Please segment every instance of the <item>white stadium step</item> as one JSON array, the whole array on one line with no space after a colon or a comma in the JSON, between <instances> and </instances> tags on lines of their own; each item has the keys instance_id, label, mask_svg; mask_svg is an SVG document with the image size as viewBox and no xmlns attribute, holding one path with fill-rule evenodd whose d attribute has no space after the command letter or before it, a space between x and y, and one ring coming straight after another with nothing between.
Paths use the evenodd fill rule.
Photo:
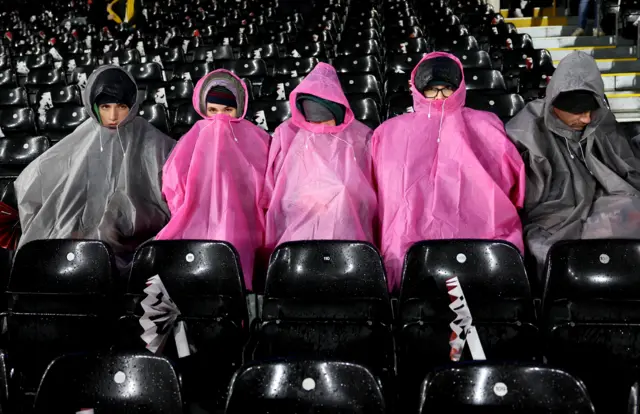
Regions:
<instances>
[{"instance_id":1,"label":"white stadium step","mask_svg":"<svg viewBox=\"0 0 640 414\"><path fill-rule=\"evenodd\" d=\"M556 37L566 37L571 36L578 27L577 25L575 26L545 26L523 27L518 27L518 33L528 33L534 40L534 46L536 46L537 38ZM589 33L593 29L589 25L586 32Z\"/></svg>"},{"instance_id":2,"label":"white stadium step","mask_svg":"<svg viewBox=\"0 0 640 414\"><path fill-rule=\"evenodd\" d=\"M605 89L605 91L624 91L633 90L637 91L640 90L640 73L619 73L615 74L603 74L603 78Z\"/></svg>"},{"instance_id":3,"label":"white stadium step","mask_svg":"<svg viewBox=\"0 0 640 414\"><path fill-rule=\"evenodd\" d=\"M584 48L582 47L578 49L592 56L596 59L630 58L636 58L636 46L617 46L619 47L595 48ZM565 48L563 49L553 49L549 51L554 61L559 61L577 49L571 48ZM534 40L534 47L536 42Z\"/></svg>"},{"instance_id":4,"label":"white stadium step","mask_svg":"<svg viewBox=\"0 0 640 414\"><path fill-rule=\"evenodd\" d=\"M563 36L561 37L556 37L536 38L534 41L534 47L538 49L549 49L573 47L614 46L629 46L633 45L633 41L628 39L619 38L616 45L615 36L602 36L598 37L592 36Z\"/></svg>"},{"instance_id":5,"label":"white stadium step","mask_svg":"<svg viewBox=\"0 0 640 414\"><path fill-rule=\"evenodd\" d=\"M620 91L612 93L610 92L606 94L609 101L610 107L613 112L636 112L637 115L640 116L640 93L637 93L637 91Z\"/></svg>"}]
</instances>

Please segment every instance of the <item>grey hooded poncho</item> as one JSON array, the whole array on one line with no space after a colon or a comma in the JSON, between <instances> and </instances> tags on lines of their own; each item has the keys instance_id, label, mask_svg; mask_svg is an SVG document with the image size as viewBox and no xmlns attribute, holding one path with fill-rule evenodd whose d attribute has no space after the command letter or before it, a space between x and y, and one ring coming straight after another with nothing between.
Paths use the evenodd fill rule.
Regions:
<instances>
[{"instance_id":1,"label":"grey hooded poncho","mask_svg":"<svg viewBox=\"0 0 640 414\"><path fill-rule=\"evenodd\" d=\"M523 214L524 236L527 245L541 267L549 247L557 241L569 239L608 238L640 238L640 160L634 152L635 148L616 121L605 101L603 81L593 58L582 52L574 52L560 62L547 88L546 98L537 100L529 104L506 125L507 133L519 149L526 166L526 193ZM594 93L601 108L592 113L592 121L584 131L573 131L557 118L552 111L552 102L563 91L586 90Z\"/></svg>"},{"instance_id":2,"label":"grey hooded poncho","mask_svg":"<svg viewBox=\"0 0 640 414\"><path fill-rule=\"evenodd\" d=\"M32 240L61 238L82 239L98 239L107 242L115 251L119 268L124 268L139 244L153 237L169 220L168 208L162 196L160 179L163 165L176 142L154 128L145 120L137 116L138 104L134 104L125 120L115 130L101 126L92 108L90 100L98 75L108 69L123 70L114 66L101 66L91 75L83 95L84 107L91 117L65 138L30 164L20 175L14 183L17 197L22 234L19 247ZM132 82L131 88L136 88L133 78L127 74Z\"/></svg>"}]
</instances>

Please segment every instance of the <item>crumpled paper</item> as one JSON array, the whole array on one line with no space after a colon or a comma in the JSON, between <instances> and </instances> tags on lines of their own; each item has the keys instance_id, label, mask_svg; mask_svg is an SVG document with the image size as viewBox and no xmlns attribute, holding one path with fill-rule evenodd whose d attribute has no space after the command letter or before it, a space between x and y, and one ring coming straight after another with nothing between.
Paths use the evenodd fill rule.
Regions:
<instances>
[{"instance_id":1,"label":"crumpled paper","mask_svg":"<svg viewBox=\"0 0 640 414\"><path fill-rule=\"evenodd\" d=\"M455 320L449 324L452 331L449 342L450 346L450 359L456 362L460 360L463 351L466 344L468 344L473 360L485 360L486 358L476 329L473 325L473 320L461 286L457 276L446 280L446 284L451 301L450 308L456 315Z\"/></svg>"},{"instance_id":2,"label":"crumpled paper","mask_svg":"<svg viewBox=\"0 0 640 414\"><path fill-rule=\"evenodd\" d=\"M153 353L158 353L162 351L170 335L174 338L179 358L187 357L196 351L193 347L189 345L186 332L186 324L178 318L181 314L178 308L170 297L159 276L157 275L148 279L144 291L147 295L142 301L141 304L144 313L139 322L145 332L141 336L147 345L146 348Z\"/></svg>"}]
</instances>

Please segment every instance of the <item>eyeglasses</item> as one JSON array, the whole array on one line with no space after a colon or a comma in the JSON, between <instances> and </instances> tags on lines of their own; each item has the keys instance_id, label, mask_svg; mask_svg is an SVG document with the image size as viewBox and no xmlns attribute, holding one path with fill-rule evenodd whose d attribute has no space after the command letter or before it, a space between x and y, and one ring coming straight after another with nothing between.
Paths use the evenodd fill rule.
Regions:
<instances>
[{"instance_id":1,"label":"eyeglasses","mask_svg":"<svg viewBox=\"0 0 640 414\"><path fill-rule=\"evenodd\" d=\"M446 87L441 89L439 88L429 88L424 90L425 97L432 99L435 98L441 93L444 98L447 98L451 96L455 91L454 89L448 88Z\"/></svg>"}]
</instances>

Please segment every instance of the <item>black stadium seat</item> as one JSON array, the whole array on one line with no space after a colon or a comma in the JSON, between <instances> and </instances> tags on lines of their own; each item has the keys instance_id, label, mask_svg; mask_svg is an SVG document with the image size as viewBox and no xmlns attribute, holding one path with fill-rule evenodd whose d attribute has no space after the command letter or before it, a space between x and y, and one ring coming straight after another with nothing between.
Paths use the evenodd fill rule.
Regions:
<instances>
[{"instance_id":1,"label":"black stadium seat","mask_svg":"<svg viewBox=\"0 0 640 414\"><path fill-rule=\"evenodd\" d=\"M290 93L294 89L303 81L304 77L291 78L285 77L280 77L276 78L272 77L266 77L261 86L260 95L261 99L268 100L288 100Z\"/></svg>"},{"instance_id":2,"label":"black stadium seat","mask_svg":"<svg viewBox=\"0 0 640 414\"><path fill-rule=\"evenodd\" d=\"M80 87L76 85L58 85L40 89L39 90L36 96L36 106L42 101L42 95L46 93L50 93L51 103L55 106L72 105L79 106L83 105Z\"/></svg>"},{"instance_id":3,"label":"black stadium seat","mask_svg":"<svg viewBox=\"0 0 640 414\"><path fill-rule=\"evenodd\" d=\"M66 84L66 78L65 74L62 70L58 69L50 68L46 68L42 69L34 69L29 72L27 76L25 85L29 88L35 88L45 86L58 85L62 85Z\"/></svg>"},{"instance_id":4,"label":"black stadium seat","mask_svg":"<svg viewBox=\"0 0 640 414\"><path fill-rule=\"evenodd\" d=\"M193 52L193 62L212 62L218 60L228 60L234 58L233 49L228 45L218 45L216 46L204 46L196 48Z\"/></svg>"},{"instance_id":5,"label":"black stadium seat","mask_svg":"<svg viewBox=\"0 0 640 414\"><path fill-rule=\"evenodd\" d=\"M50 148L50 143L46 136L34 136L32 137L13 137L9 139L0 139L0 176L2 179L11 178L16 178L27 165Z\"/></svg>"},{"instance_id":6,"label":"black stadium seat","mask_svg":"<svg viewBox=\"0 0 640 414\"><path fill-rule=\"evenodd\" d=\"M174 114L174 118L171 129L171 136L176 139L181 138L185 133L189 131L194 124L203 118L194 110L192 103L191 102L180 104L173 112Z\"/></svg>"},{"instance_id":7,"label":"black stadium seat","mask_svg":"<svg viewBox=\"0 0 640 414\"><path fill-rule=\"evenodd\" d=\"M194 84L200 79L213 70L214 66L212 62L193 62L195 63L190 63L179 65L174 69L173 74L173 79L190 79Z\"/></svg>"},{"instance_id":8,"label":"black stadium seat","mask_svg":"<svg viewBox=\"0 0 640 414\"><path fill-rule=\"evenodd\" d=\"M422 398L420 414L428 414L440 412L473 413L477 412L524 413L560 413L595 414L594 409L584 385L581 381L562 371L548 366L531 364L513 364L478 362L462 364L448 368L439 368L427 376L422 386Z\"/></svg>"},{"instance_id":9,"label":"black stadium seat","mask_svg":"<svg viewBox=\"0 0 640 414\"><path fill-rule=\"evenodd\" d=\"M380 62L372 56L363 56L359 57L347 56L335 58L333 62L334 67L338 73L361 74L370 74L376 77L376 79L381 80L381 71Z\"/></svg>"},{"instance_id":10,"label":"black stadium seat","mask_svg":"<svg viewBox=\"0 0 640 414\"><path fill-rule=\"evenodd\" d=\"M367 369L359 365L342 362L328 361L298 361L294 362L268 362L260 364L252 364L245 367L235 376L231 385L226 414L312 413L369 414L387 414L387 410L382 391L375 376Z\"/></svg>"},{"instance_id":11,"label":"black stadium seat","mask_svg":"<svg viewBox=\"0 0 640 414\"><path fill-rule=\"evenodd\" d=\"M0 88L0 108L11 107L25 107L29 106L29 102L27 92L24 87L18 87L16 88Z\"/></svg>"},{"instance_id":12,"label":"black stadium seat","mask_svg":"<svg viewBox=\"0 0 640 414\"><path fill-rule=\"evenodd\" d=\"M158 63L152 62L151 63L133 64L125 66L124 69L132 75L138 86L143 88L150 84L162 83L164 80L164 76L162 67Z\"/></svg>"},{"instance_id":13,"label":"black stadium seat","mask_svg":"<svg viewBox=\"0 0 640 414\"><path fill-rule=\"evenodd\" d=\"M47 135L52 142L57 142L72 132L81 124L87 120L89 116L86 112L84 107L78 106L66 106L62 107L55 107L47 111L46 115L46 119L43 132Z\"/></svg>"},{"instance_id":14,"label":"black stadium seat","mask_svg":"<svg viewBox=\"0 0 640 414\"><path fill-rule=\"evenodd\" d=\"M381 55L379 44L377 40L372 40L352 39L348 38L339 43L337 50L338 56L359 56L372 55L379 58Z\"/></svg>"},{"instance_id":15,"label":"black stadium seat","mask_svg":"<svg viewBox=\"0 0 640 414\"><path fill-rule=\"evenodd\" d=\"M146 103L141 105L139 109L138 115L148 121L148 122L159 130L166 134L169 134L169 126L167 109L163 105L152 103Z\"/></svg>"},{"instance_id":16,"label":"black stadium seat","mask_svg":"<svg viewBox=\"0 0 640 414\"><path fill-rule=\"evenodd\" d=\"M34 111L30 108L22 108L11 107L0 109L0 130L4 136L8 137L17 136L33 135L36 131L35 116Z\"/></svg>"},{"instance_id":17,"label":"black stadium seat","mask_svg":"<svg viewBox=\"0 0 640 414\"><path fill-rule=\"evenodd\" d=\"M492 69L492 62L490 56L486 51L482 50L471 50L469 51L460 51L455 53L455 54L461 62L464 69Z\"/></svg>"},{"instance_id":18,"label":"black stadium seat","mask_svg":"<svg viewBox=\"0 0 640 414\"><path fill-rule=\"evenodd\" d=\"M17 86L15 74L11 68L6 68L8 69L1 70L0 73L0 88L12 87L16 87Z\"/></svg>"},{"instance_id":19,"label":"black stadium seat","mask_svg":"<svg viewBox=\"0 0 640 414\"><path fill-rule=\"evenodd\" d=\"M369 74L362 75L340 74L339 77L342 88L347 97L354 98L370 98L380 107L382 104L382 95L379 83L373 75L367 75Z\"/></svg>"},{"instance_id":20,"label":"black stadium seat","mask_svg":"<svg viewBox=\"0 0 640 414\"><path fill-rule=\"evenodd\" d=\"M15 370L14 385L23 391L35 391L42 375L51 360L65 353L103 349L107 349L112 341L116 321L115 302L112 296L113 292L115 262L113 254L109 247L98 241L68 240L37 240L24 245L16 255L8 288L11 299L7 319L8 338L7 349L11 359L11 368Z\"/></svg>"},{"instance_id":21,"label":"black stadium seat","mask_svg":"<svg viewBox=\"0 0 640 414\"><path fill-rule=\"evenodd\" d=\"M83 353L62 356L51 363L39 387L35 402L35 414L73 413L95 408L97 412L135 412L141 414L170 413L181 414L183 411L179 379L171 363L166 359L146 353L99 354L89 354ZM153 383L152 387L142 385Z\"/></svg>"},{"instance_id":22,"label":"black stadium seat","mask_svg":"<svg viewBox=\"0 0 640 414\"><path fill-rule=\"evenodd\" d=\"M266 101L261 100L259 101L253 101L250 105L253 122L272 134L280 124L291 117L291 110L288 100Z\"/></svg>"},{"instance_id":23,"label":"black stadium seat","mask_svg":"<svg viewBox=\"0 0 640 414\"><path fill-rule=\"evenodd\" d=\"M379 105L371 98L357 98L349 100L350 106L356 119L373 129L377 128L381 122L379 114Z\"/></svg>"},{"instance_id":24,"label":"black stadium seat","mask_svg":"<svg viewBox=\"0 0 640 414\"><path fill-rule=\"evenodd\" d=\"M481 110L491 112L497 115L505 123L523 109L525 105L523 98L519 95L515 94L486 95L481 92L469 91L466 97L466 106L473 109Z\"/></svg>"},{"instance_id":25,"label":"black stadium seat","mask_svg":"<svg viewBox=\"0 0 640 414\"><path fill-rule=\"evenodd\" d=\"M469 69L464 71L465 81L467 90L481 91L502 93L506 92L506 85L502 75L498 70Z\"/></svg>"},{"instance_id":26,"label":"black stadium seat","mask_svg":"<svg viewBox=\"0 0 640 414\"><path fill-rule=\"evenodd\" d=\"M242 348L248 336L248 317L244 292L244 280L237 253L231 245L226 242L177 240L173 241L155 241L147 243L138 249L134 258L127 290L127 302L134 331L131 337L137 339L142 332L137 319L143 314L138 302L143 299L146 280L153 276L159 275L167 291L181 313L181 318L186 324L190 342L197 352L177 365L182 380L186 400L211 408L224 403L225 391L233 374L242 362ZM177 359L174 346L166 346L165 355ZM145 348L141 340L140 347Z\"/></svg>"},{"instance_id":27,"label":"black stadium seat","mask_svg":"<svg viewBox=\"0 0 640 414\"><path fill-rule=\"evenodd\" d=\"M318 58L281 58L276 61L274 72L274 76L285 76L296 77L305 75L311 72L318 62Z\"/></svg>"}]
</instances>

